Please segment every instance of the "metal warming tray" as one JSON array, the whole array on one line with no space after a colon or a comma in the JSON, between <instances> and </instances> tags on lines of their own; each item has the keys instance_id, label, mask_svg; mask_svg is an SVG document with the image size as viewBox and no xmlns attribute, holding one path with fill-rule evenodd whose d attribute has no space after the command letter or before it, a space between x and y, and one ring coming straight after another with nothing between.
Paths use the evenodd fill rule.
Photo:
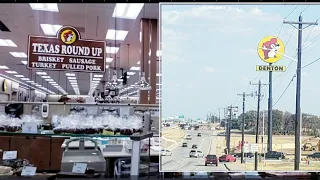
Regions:
<instances>
[{"instance_id":1,"label":"metal warming tray","mask_svg":"<svg viewBox=\"0 0 320 180\"><path fill-rule=\"evenodd\" d=\"M61 172L72 172L72 170L74 163L85 163L87 164L87 168L94 169L94 170L102 175L104 175L106 171L106 162L101 151L99 149L96 141L90 138L75 138L77 139L72 139L66 142L65 150L63 153L61 164ZM93 142L95 144L94 149L85 149L85 141L89 141L88 140ZM79 141L79 149L69 149L69 144L75 141Z\"/></svg>"}]
</instances>

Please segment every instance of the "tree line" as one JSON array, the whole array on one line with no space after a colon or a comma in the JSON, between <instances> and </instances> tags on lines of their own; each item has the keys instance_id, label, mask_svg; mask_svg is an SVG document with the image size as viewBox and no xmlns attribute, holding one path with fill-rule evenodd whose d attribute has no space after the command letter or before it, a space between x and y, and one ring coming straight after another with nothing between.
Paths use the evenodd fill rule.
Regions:
<instances>
[{"instance_id":1,"label":"tree line","mask_svg":"<svg viewBox=\"0 0 320 180\"><path fill-rule=\"evenodd\" d=\"M295 119L296 121L295 114L288 112L284 112L280 110L276 109L272 111L273 133L275 135L295 135ZM302 130L301 132L303 136L304 135L320 137L320 117L315 115L302 113L302 122L301 126ZM236 117L232 117L232 129L241 129L242 125L242 121L243 115L245 118L245 128L246 132L250 133L255 134L256 129L257 115L257 111L251 110L243 114L243 113ZM259 135L263 130L263 120L264 118L264 123L265 135L268 131L268 111L260 111L259 122ZM213 117L211 122L219 122L219 118ZM225 126L224 119L221 119L221 126L223 127Z\"/></svg>"}]
</instances>

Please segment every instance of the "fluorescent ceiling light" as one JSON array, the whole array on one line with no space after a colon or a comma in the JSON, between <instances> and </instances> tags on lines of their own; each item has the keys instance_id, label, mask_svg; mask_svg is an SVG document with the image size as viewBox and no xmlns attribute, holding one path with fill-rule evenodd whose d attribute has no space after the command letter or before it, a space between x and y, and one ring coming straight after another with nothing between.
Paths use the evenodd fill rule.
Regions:
<instances>
[{"instance_id":1,"label":"fluorescent ceiling light","mask_svg":"<svg viewBox=\"0 0 320 180\"><path fill-rule=\"evenodd\" d=\"M132 75L136 74L136 72L127 72L127 75Z\"/></svg>"},{"instance_id":2,"label":"fluorescent ceiling light","mask_svg":"<svg viewBox=\"0 0 320 180\"><path fill-rule=\"evenodd\" d=\"M156 76L162 76L162 74L158 73L157 72Z\"/></svg>"},{"instance_id":3,"label":"fluorescent ceiling light","mask_svg":"<svg viewBox=\"0 0 320 180\"><path fill-rule=\"evenodd\" d=\"M21 80L24 80L27 81L31 79L27 78L21 78Z\"/></svg>"},{"instance_id":4,"label":"fluorescent ceiling light","mask_svg":"<svg viewBox=\"0 0 320 180\"><path fill-rule=\"evenodd\" d=\"M99 81L92 81L92 83L99 83Z\"/></svg>"},{"instance_id":5,"label":"fluorescent ceiling light","mask_svg":"<svg viewBox=\"0 0 320 180\"><path fill-rule=\"evenodd\" d=\"M69 82L77 82L77 80L69 80Z\"/></svg>"},{"instance_id":6,"label":"fluorescent ceiling light","mask_svg":"<svg viewBox=\"0 0 320 180\"><path fill-rule=\"evenodd\" d=\"M114 10L112 17L122 18L127 19L136 19L144 5L143 3L117 3Z\"/></svg>"},{"instance_id":7,"label":"fluorescent ceiling light","mask_svg":"<svg viewBox=\"0 0 320 180\"><path fill-rule=\"evenodd\" d=\"M130 70L137 71L141 70L140 69L140 67L134 66L130 68Z\"/></svg>"},{"instance_id":8,"label":"fluorescent ceiling light","mask_svg":"<svg viewBox=\"0 0 320 180\"><path fill-rule=\"evenodd\" d=\"M40 76L45 79L50 79L52 77L48 76Z\"/></svg>"},{"instance_id":9,"label":"fluorescent ceiling light","mask_svg":"<svg viewBox=\"0 0 320 180\"><path fill-rule=\"evenodd\" d=\"M37 84L35 82L31 82L32 86L33 85Z\"/></svg>"},{"instance_id":10,"label":"fluorescent ceiling light","mask_svg":"<svg viewBox=\"0 0 320 180\"><path fill-rule=\"evenodd\" d=\"M71 73L65 73L67 74L65 75L70 77L71 76L75 76L75 74Z\"/></svg>"},{"instance_id":11,"label":"fluorescent ceiling light","mask_svg":"<svg viewBox=\"0 0 320 180\"><path fill-rule=\"evenodd\" d=\"M56 84L56 82L52 81L48 83L52 84Z\"/></svg>"},{"instance_id":12,"label":"fluorescent ceiling light","mask_svg":"<svg viewBox=\"0 0 320 180\"><path fill-rule=\"evenodd\" d=\"M106 59L106 63L109 63L113 61L113 58L107 57Z\"/></svg>"},{"instance_id":13,"label":"fluorescent ceiling light","mask_svg":"<svg viewBox=\"0 0 320 180\"><path fill-rule=\"evenodd\" d=\"M93 81L101 81L101 78L93 78Z\"/></svg>"},{"instance_id":14,"label":"fluorescent ceiling light","mask_svg":"<svg viewBox=\"0 0 320 180\"><path fill-rule=\"evenodd\" d=\"M106 69L110 68L109 67L109 65L106 65Z\"/></svg>"},{"instance_id":15,"label":"fluorescent ceiling light","mask_svg":"<svg viewBox=\"0 0 320 180\"><path fill-rule=\"evenodd\" d=\"M53 82L55 80L51 79L44 79L49 82Z\"/></svg>"},{"instance_id":16,"label":"fluorescent ceiling light","mask_svg":"<svg viewBox=\"0 0 320 180\"><path fill-rule=\"evenodd\" d=\"M79 84L76 82L70 82L70 84Z\"/></svg>"},{"instance_id":17,"label":"fluorescent ceiling light","mask_svg":"<svg viewBox=\"0 0 320 180\"><path fill-rule=\"evenodd\" d=\"M73 80L77 78L75 77L67 77L69 80Z\"/></svg>"},{"instance_id":18,"label":"fluorescent ceiling light","mask_svg":"<svg viewBox=\"0 0 320 180\"><path fill-rule=\"evenodd\" d=\"M120 30L109 29L107 32L106 37L106 39L111 40L117 40L121 41L125 40L126 37L128 33L128 31Z\"/></svg>"},{"instance_id":19,"label":"fluorescent ceiling light","mask_svg":"<svg viewBox=\"0 0 320 180\"><path fill-rule=\"evenodd\" d=\"M122 82L124 80L122 79L118 79L118 81Z\"/></svg>"},{"instance_id":20,"label":"fluorescent ceiling light","mask_svg":"<svg viewBox=\"0 0 320 180\"><path fill-rule=\"evenodd\" d=\"M102 78L104 76L102 75L94 75L95 78Z\"/></svg>"},{"instance_id":21,"label":"fluorescent ceiling light","mask_svg":"<svg viewBox=\"0 0 320 180\"><path fill-rule=\"evenodd\" d=\"M27 58L27 55L23 52L8 52L13 56L19 58Z\"/></svg>"},{"instance_id":22,"label":"fluorescent ceiling light","mask_svg":"<svg viewBox=\"0 0 320 180\"><path fill-rule=\"evenodd\" d=\"M59 12L59 11L57 3L29 3L30 7L31 5L32 10L44 11Z\"/></svg>"},{"instance_id":23,"label":"fluorescent ceiling light","mask_svg":"<svg viewBox=\"0 0 320 180\"><path fill-rule=\"evenodd\" d=\"M36 72L37 75L47 75L47 73L45 72Z\"/></svg>"},{"instance_id":24,"label":"fluorescent ceiling light","mask_svg":"<svg viewBox=\"0 0 320 180\"><path fill-rule=\"evenodd\" d=\"M20 77L20 78L25 76L21 75L13 75L16 77Z\"/></svg>"},{"instance_id":25,"label":"fluorescent ceiling light","mask_svg":"<svg viewBox=\"0 0 320 180\"><path fill-rule=\"evenodd\" d=\"M56 35L57 31L62 27L62 25L58 25L46 24L40 24L41 27L45 35Z\"/></svg>"},{"instance_id":26,"label":"fluorescent ceiling light","mask_svg":"<svg viewBox=\"0 0 320 180\"><path fill-rule=\"evenodd\" d=\"M106 46L106 53L112 54L116 54L118 52L119 48L120 47L112 47Z\"/></svg>"},{"instance_id":27,"label":"fluorescent ceiling light","mask_svg":"<svg viewBox=\"0 0 320 180\"><path fill-rule=\"evenodd\" d=\"M8 39L0 39L0 46L13 47L17 47L17 46L12 40Z\"/></svg>"},{"instance_id":28,"label":"fluorescent ceiling light","mask_svg":"<svg viewBox=\"0 0 320 180\"><path fill-rule=\"evenodd\" d=\"M27 61L21 61L22 64L27 65Z\"/></svg>"},{"instance_id":29,"label":"fluorescent ceiling light","mask_svg":"<svg viewBox=\"0 0 320 180\"><path fill-rule=\"evenodd\" d=\"M15 71L5 71L6 73L11 74L17 74L17 72Z\"/></svg>"},{"instance_id":30,"label":"fluorescent ceiling light","mask_svg":"<svg viewBox=\"0 0 320 180\"><path fill-rule=\"evenodd\" d=\"M60 88L60 86L58 85L53 87Z\"/></svg>"},{"instance_id":31,"label":"fluorescent ceiling light","mask_svg":"<svg viewBox=\"0 0 320 180\"><path fill-rule=\"evenodd\" d=\"M9 69L7 66L1 65L0 64L0 69Z\"/></svg>"},{"instance_id":32,"label":"fluorescent ceiling light","mask_svg":"<svg viewBox=\"0 0 320 180\"><path fill-rule=\"evenodd\" d=\"M28 83L33 83L35 81L25 81Z\"/></svg>"},{"instance_id":33,"label":"fluorescent ceiling light","mask_svg":"<svg viewBox=\"0 0 320 180\"><path fill-rule=\"evenodd\" d=\"M42 85L37 84L34 86L39 87Z\"/></svg>"}]
</instances>

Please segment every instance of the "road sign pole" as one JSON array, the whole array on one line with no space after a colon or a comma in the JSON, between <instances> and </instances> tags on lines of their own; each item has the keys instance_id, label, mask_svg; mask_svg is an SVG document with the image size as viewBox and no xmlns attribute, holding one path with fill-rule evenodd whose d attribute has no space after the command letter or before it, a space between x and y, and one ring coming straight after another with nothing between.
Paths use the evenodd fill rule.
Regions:
<instances>
[{"instance_id":1,"label":"road sign pole","mask_svg":"<svg viewBox=\"0 0 320 180\"><path fill-rule=\"evenodd\" d=\"M273 132L272 115L272 71L269 71L269 90L268 107L268 152L272 151L272 136ZM270 67L272 64L273 63L270 63Z\"/></svg>"},{"instance_id":2,"label":"road sign pole","mask_svg":"<svg viewBox=\"0 0 320 180\"><path fill-rule=\"evenodd\" d=\"M259 79L258 90L258 98L257 113L256 129L256 144L258 144L259 127L260 106L261 88L261 82ZM258 169L258 152L255 152L255 171L259 170Z\"/></svg>"}]
</instances>

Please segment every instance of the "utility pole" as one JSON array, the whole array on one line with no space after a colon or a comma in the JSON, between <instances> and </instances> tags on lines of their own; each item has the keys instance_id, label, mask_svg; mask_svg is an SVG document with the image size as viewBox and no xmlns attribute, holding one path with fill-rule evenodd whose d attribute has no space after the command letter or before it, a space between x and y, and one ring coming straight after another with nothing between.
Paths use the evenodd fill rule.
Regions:
<instances>
[{"instance_id":1,"label":"utility pole","mask_svg":"<svg viewBox=\"0 0 320 180\"><path fill-rule=\"evenodd\" d=\"M232 106L232 105L227 108L229 112L229 116L227 124L227 142L226 140L227 146L227 154L230 154L230 148L231 132L231 128L232 120L233 110L237 109L236 110L239 108L236 106Z\"/></svg>"},{"instance_id":2,"label":"utility pole","mask_svg":"<svg viewBox=\"0 0 320 180\"><path fill-rule=\"evenodd\" d=\"M298 58L296 74L297 78L296 91L296 111L295 115L296 119L295 126L295 157L294 170L299 170L300 163L301 159L301 139L300 139L302 119L301 116L301 88L301 55L302 47L301 49L302 43L302 30L312 25L318 25L318 23L316 22L303 22L302 19L303 19L301 14L300 14L298 22L294 21L286 21L284 20L283 24L289 24L293 26L298 29L298 47L297 56ZM308 25L304 28L303 29L303 25ZM294 25L298 25L298 28L294 26Z\"/></svg>"},{"instance_id":3,"label":"utility pole","mask_svg":"<svg viewBox=\"0 0 320 180\"><path fill-rule=\"evenodd\" d=\"M259 79L259 83L257 84L253 84L250 82L251 85L258 85L258 91L257 95L258 99L257 102L258 100L257 105L258 103L257 108L257 113L256 128L256 142L254 143L258 144L259 134L259 126L260 112L260 108L261 92L261 86L264 85L269 85L267 84L262 84L260 80ZM259 170L258 169L258 152L255 152L255 171Z\"/></svg>"},{"instance_id":4,"label":"utility pole","mask_svg":"<svg viewBox=\"0 0 320 180\"><path fill-rule=\"evenodd\" d=\"M242 128L241 126L242 132L241 148L241 163L244 163L244 147L243 149L244 143L244 132L245 124L244 126L245 122L245 100L246 96L253 96L252 92L251 94L247 94L244 92L241 94L236 94L243 97L243 104L242 111L243 109L242 124Z\"/></svg>"},{"instance_id":5,"label":"utility pole","mask_svg":"<svg viewBox=\"0 0 320 180\"><path fill-rule=\"evenodd\" d=\"M272 106L273 108L272 99L272 71L269 71L269 89L268 106L268 142L267 146L268 152L272 151L272 139L273 131L272 114L273 109ZM272 63L270 63L270 66L272 66Z\"/></svg>"}]
</instances>

